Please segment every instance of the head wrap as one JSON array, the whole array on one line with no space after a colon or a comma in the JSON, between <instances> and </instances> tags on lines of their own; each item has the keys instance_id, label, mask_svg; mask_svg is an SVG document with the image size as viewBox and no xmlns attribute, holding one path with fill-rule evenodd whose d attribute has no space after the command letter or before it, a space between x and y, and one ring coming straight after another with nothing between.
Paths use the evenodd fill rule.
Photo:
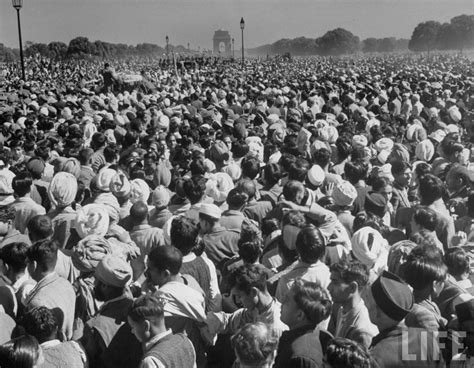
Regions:
<instances>
[{"instance_id":1,"label":"head wrap","mask_svg":"<svg viewBox=\"0 0 474 368\"><path fill-rule=\"evenodd\" d=\"M52 204L56 207L66 207L70 205L75 199L78 189L78 185L76 177L70 173L66 172L59 172L55 174L49 186L48 191L49 197Z\"/></svg>"},{"instance_id":2,"label":"head wrap","mask_svg":"<svg viewBox=\"0 0 474 368\"><path fill-rule=\"evenodd\" d=\"M225 201L229 192L234 188L234 184L232 178L228 174L221 172L210 175L208 180L206 183L206 195L212 198L216 203L220 203Z\"/></svg>"},{"instance_id":3,"label":"head wrap","mask_svg":"<svg viewBox=\"0 0 474 368\"><path fill-rule=\"evenodd\" d=\"M80 237L84 238L88 235L93 235L104 236L107 232L109 225L109 215L106 209L102 206L95 204L88 204L77 211L75 227Z\"/></svg>"},{"instance_id":4,"label":"head wrap","mask_svg":"<svg viewBox=\"0 0 474 368\"><path fill-rule=\"evenodd\" d=\"M89 235L78 242L73 249L72 260L76 268L83 272L93 271L101 260L108 254L112 254L112 248L108 241L103 236Z\"/></svg>"},{"instance_id":5,"label":"head wrap","mask_svg":"<svg viewBox=\"0 0 474 368\"><path fill-rule=\"evenodd\" d=\"M114 175L111 181L109 186L110 190L117 198L121 198L125 197L129 195L131 191L131 185L129 181L126 176L121 172L119 172L115 175Z\"/></svg>"},{"instance_id":6,"label":"head wrap","mask_svg":"<svg viewBox=\"0 0 474 368\"><path fill-rule=\"evenodd\" d=\"M416 158L423 161L428 162L431 160L435 153L435 148L433 144L430 139L425 139L417 144L415 151Z\"/></svg>"},{"instance_id":7,"label":"head wrap","mask_svg":"<svg viewBox=\"0 0 474 368\"><path fill-rule=\"evenodd\" d=\"M122 288L128 284L132 277L132 271L131 267L128 262L121 258L113 255L106 255L100 262L97 266L95 273L95 277L102 282L107 285Z\"/></svg>"},{"instance_id":8,"label":"head wrap","mask_svg":"<svg viewBox=\"0 0 474 368\"><path fill-rule=\"evenodd\" d=\"M170 192L167 188L161 185L157 187L156 187L152 194L152 202L154 206L159 208L168 206L171 197Z\"/></svg>"},{"instance_id":9,"label":"head wrap","mask_svg":"<svg viewBox=\"0 0 474 368\"><path fill-rule=\"evenodd\" d=\"M110 187L112 180L115 176L117 173L115 170L107 168L106 168L99 171L94 179L97 188L102 191L104 192L108 192L110 191Z\"/></svg>"},{"instance_id":10,"label":"head wrap","mask_svg":"<svg viewBox=\"0 0 474 368\"><path fill-rule=\"evenodd\" d=\"M130 201L133 203L140 201L147 203L150 196L150 189L148 185L144 180L140 179L135 179L131 181L131 194Z\"/></svg>"},{"instance_id":11,"label":"head wrap","mask_svg":"<svg viewBox=\"0 0 474 368\"><path fill-rule=\"evenodd\" d=\"M79 178L81 170L81 165L79 161L75 158L68 158L60 163L57 171L59 172L60 171L70 173L72 174L77 178L75 179Z\"/></svg>"},{"instance_id":12,"label":"head wrap","mask_svg":"<svg viewBox=\"0 0 474 368\"><path fill-rule=\"evenodd\" d=\"M101 193L94 199L94 203L99 205L106 210L110 218L110 222L118 222L120 218L120 206L116 197L111 193Z\"/></svg>"},{"instance_id":13,"label":"head wrap","mask_svg":"<svg viewBox=\"0 0 474 368\"><path fill-rule=\"evenodd\" d=\"M388 251L387 249L388 243L377 230L367 226L360 229L353 235L351 240L352 246L352 251L355 257L362 263L370 268L374 268L376 272L382 269L386 266Z\"/></svg>"},{"instance_id":14,"label":"head wrap","mask_svg":"<svg viewBox=\"0 0 474 368\"><path fill-rule=\"evenodd\" d=\"M333 191L332 196L336 205L341 206L351 206L357 197L357 191L351 183L347 181L343 181L336 186Z\"/></svg>"}]
</instances>

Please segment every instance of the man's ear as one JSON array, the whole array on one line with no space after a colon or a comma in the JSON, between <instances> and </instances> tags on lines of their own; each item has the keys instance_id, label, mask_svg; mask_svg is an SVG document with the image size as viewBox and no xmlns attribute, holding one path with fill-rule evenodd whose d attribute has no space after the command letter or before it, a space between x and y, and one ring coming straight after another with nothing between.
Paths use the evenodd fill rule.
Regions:
<instances>
[{"instance_id":1,"label":"man's ear","mask_svg":"<svg viewBox=\"0 0 474 368\"><path fill-rule=\"evenodd\" d=\"M251 297L255 298L258 295L259 291L256 287L252 287L250 291L250 293Z\"/></svg>"},{"instance_id":2,"label":"man's ear","mask_svg":"<svg viewBox=\"0 0 474 368\"><path fill-rule=\"evenodd\" d=\"M355 293L357 292L359 288L357 282L355 281L351 281L353 282L350 282L349 286L349 290L351 293Z\"/></svg>"},{"instance_id":3,"label":"man's ear","mask_svg":"<svg viewBox=\"0 0 474 368\"><path fill-rule=\"evenodd\" d=\"M151 329L151 325L150 321L145 319L143 322L144 326L144 331L147 333L149 333Z\"/></svg>"}]
</instances>

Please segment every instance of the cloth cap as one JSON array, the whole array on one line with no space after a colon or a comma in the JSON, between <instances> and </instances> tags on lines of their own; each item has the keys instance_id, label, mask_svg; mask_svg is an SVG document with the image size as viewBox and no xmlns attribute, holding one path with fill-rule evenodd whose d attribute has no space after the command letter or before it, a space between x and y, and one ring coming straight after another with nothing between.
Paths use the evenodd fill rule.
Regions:
<instances>
[{"instance_id":1,"label":"cloth cap","mask_svg":"<svg viewBox=\"0 0 474 368\"><path fill-rule=\"evenodd\" d=\"M217 205L204 203L200 205L199 214L202 214L218 220L221 218L221 210L216 206Z\"/></svg>"},{"instance_id":2,"label":"cloth cap","mask_svg":"<svg viewBox=\"0 0 474 368\"><path fill-rule=\"evenodd\" d=\"M318 165L313 165L310 169L307 174L307 178L310 183L315 186L321 186L324 181L325 177L325 173L323 169Z\"/></svg>"},{"instance_id":3,"label":"cloth cap","mask_svg":"<svg viewBox=\"0 0 474 368\"><path fill-rule=\"evenodd\" d=\"M113 255L106 255L100 262L97 266L95 273L95 277L105 284L111 286L122 288L126 286L130 281L132 277L132 271L131 267L128 262L121 258Z\"/></svg>"},{"instance_id":4,"label":"cloth cap","mask_svg":"<svg viewBox=\"0 0 474 368\"><path fill-rule=\"evenodd\" d=\"M333 191L332 196L336 205L341 206L351 206L357 197L357 191L351 183L347 181L343 181L336 186Z\"/></svg>"},{"instance_id":5,"label":"cloth cap","mask_svg":"<svg viewBox=\"0 0 474 368\"><path fill-rule=\"evenodd\" d=\"M75 199L77 193L78 187L78 183L76 178L73 174L66 172L59 172L55 174L50 184L48 189L48 193L51 203L56 207L64 208L70 205Z\"/></svg>"},{"instance_id":6,"label":"cloth cap","mask_svg":"<svg viewBox=\"0 0 474 368\"><path fill-rule=\"evenodd\" d=\"M153 192L152 197L152 202L155 207L165 207L169 204L171 197L169 190L165 187L161 185L157 186Z\"/></svg>"},{"instance_id":7,"label":"cloth cap","mask_svg":"<svg viewBox=\"0 0 474 368\"><path fill-rule=\"evenodd\" d=\"M113 176L113 177L110 183L110 190L117 198L121 198L125 197L130 194L131 190L131 185L128 179L123 173L120 172Z\"/></svg>"},{"instance_id":8,"label":"cloth cap","mask_svg":"<svg viewBox=\"0 0 474 368\"><path fill-rule=\"evenodd\" d=\"M403 320L413 307L413 295L408 285L402 281L399 277L392 273L385 270L376 281L372 284L371 289L376 305L389 317L395 321L399 321Z\"/></svg>"}]
</instances>

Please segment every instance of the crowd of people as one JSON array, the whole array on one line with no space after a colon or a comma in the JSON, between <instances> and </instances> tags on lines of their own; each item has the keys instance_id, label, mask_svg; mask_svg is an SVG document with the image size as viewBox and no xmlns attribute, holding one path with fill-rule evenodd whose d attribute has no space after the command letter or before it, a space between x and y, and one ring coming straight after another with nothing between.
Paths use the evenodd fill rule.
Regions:
<instances>
[{"instance_id":1,"label":"crowd of people","mask_svg":"<svg viewBox=\"0 0 474 368\"><path fill-rule=\"evenodd\" d=\"M474 246L474 63L457 55L388 55L367 57L248 60L244 63L189 63L174 68L147 60L112 61L27 59L27 81L21 80L17 64L2 65L0 88L0 368L62 367L158 368L255 367L295 368L474 367L474 290L471 265ZM117 77L117 72L141 76L132 84Z\"/></svg>"}]
</instances>

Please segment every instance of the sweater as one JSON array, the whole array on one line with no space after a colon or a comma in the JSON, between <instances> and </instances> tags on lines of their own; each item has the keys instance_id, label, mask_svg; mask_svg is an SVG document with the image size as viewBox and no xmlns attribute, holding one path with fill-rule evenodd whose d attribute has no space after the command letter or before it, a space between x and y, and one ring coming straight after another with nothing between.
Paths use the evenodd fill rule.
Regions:
<instances>
[{"instance_id":1,"label":"sweater","mask_svg":"<svg viewBox=\"0 0 474 368\"><path fill-rule=\"evenodd\" d=\"M174 334L169 333L154 343L147 343L147 351L145 352L143 366L145 367L149 366L146 361L149 360L158 360L165 368L192 368L195 364L195 355L193 347L188 338L183 334Z\"/></svg>"}]
</instances>

